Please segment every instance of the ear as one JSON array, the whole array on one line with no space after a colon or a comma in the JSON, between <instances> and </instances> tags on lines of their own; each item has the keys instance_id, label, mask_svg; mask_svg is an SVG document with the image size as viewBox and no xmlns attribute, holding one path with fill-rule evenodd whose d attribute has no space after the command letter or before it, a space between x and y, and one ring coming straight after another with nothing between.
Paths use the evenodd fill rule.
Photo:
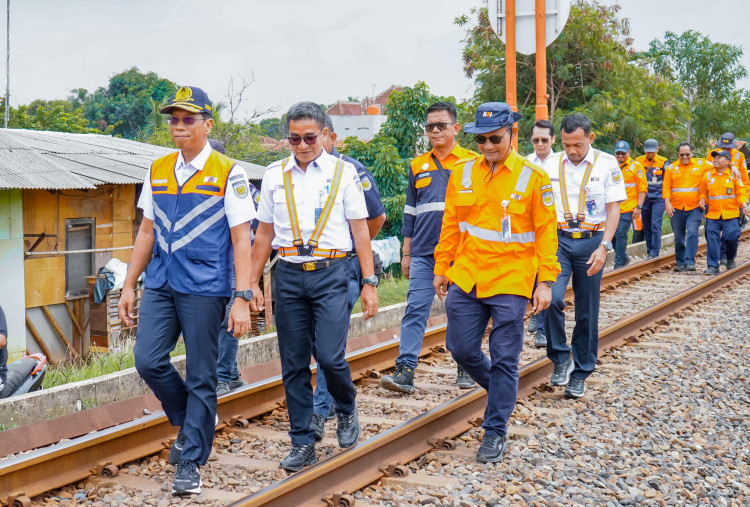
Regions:
<instances>
[{"instance_id":1,"label":"ear","mask_svg":"<svg viewBox=\"0 0 750 507\"><path fill-rule=\"evenodd\" d=\"M592 131L589 136L590 145L591 144L593 144L595 137L595 135Z\"/></svg>"},{"instance_id":2,"label":"ear","mask_svg":"<svg viewBox=\"0 0 750 507\"><path fill-rule=\"evenodd\" d=\"M462 126L460 123L457 122L452 125L452 126L455 133L457 135L461 132Z\"/></svg>"},{"instance_id":3,"label":"ear","mask_svg":"<svg viewBox=\"0 0 750 507\"><path fill-rule=\"evenodd\" d=\"M209 119L204 122L206 130L206 133L209 134L214 124L214 120L212 119L213 118Z\"/></svg>"},{"instance_id":4,"label":"ear","mask_svg":"<svg viewBox=\"0 0 750 507\"><path fill-rule=\"evenodd\" d=\"M337 139L337 135L335 132L331 132L330 134L330 138L332 145L335 145Z\"/></svg>"},{"instance_id":5,"label":"ear","mask_svg":"<svg viewBox=\"0 0 750 507\"><path fill-rule=\"evenodd\" d=\"M321 134L323 137L327 137L329 133L329 129L326 127L325 126L322 130Z\"/></svg>"}]
</instances>

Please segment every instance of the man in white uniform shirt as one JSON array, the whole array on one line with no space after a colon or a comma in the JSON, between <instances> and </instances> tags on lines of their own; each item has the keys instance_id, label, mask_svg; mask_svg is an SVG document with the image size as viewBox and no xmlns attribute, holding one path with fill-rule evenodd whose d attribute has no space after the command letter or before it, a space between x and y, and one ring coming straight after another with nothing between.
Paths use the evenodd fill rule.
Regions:
<instances>
[{"instance_id":1,"label":"man in white uniform shirt","mask_svg":"<svg viewBox=\"0 0 750 507\"><path fill-rule=\"evenodd\" d=\"M543 166L550 178L556 204L558 227L558 259L562 269L552 289L552 301L546 315L547 345L547 356L555 365L550 384L566 386L565 395L574 398L583 397L585 390L585 380L594 370L597 358L600 285L607 252L613 250L611 242L619 221L619 203L627 198L621 171L615 157L590 147L594 137L590 121L586 116L577 113L566 116L561 123L562 151L547 158ZM565 333L564 298L567 285L572 275L573 280L575 313L575 325L569 347Z\"/></svg>"},{"instance_id":2,"label":"man in white uniform shirt","mask_svg":"<svg viewBox=\"0 0 750 507\"><path fill-rule=\"evenodd\" d=\"M533 125L530 139L535 151L526 157L529 161L542 168L545 160L553 154L552 147L555 141L554 125L549 120L537 120ZM529 318L527 327L528 333L535 333L534 345L538 348L546 347L547 341L545 323L545 310L536 315L532 314ZM536 290L536 282L533 289Z\"/></svg>"},{"instance_id":3,"label":"man in white uniform shirt","mask_svg":"<svg viewBox=\"0 0 750 507\"><path fill-rule=\"evenodd\" d=\"M283 381L290 423L291 453L281 461L280 467L292 473L316 462L314 431L310 428L313 412L310 360L314 345L316 360L326 379L328 390L334 399L338 421L337 434L340 448L350 447L358 442L360 430L355 399L356 393L344 352L349 322L347 252L352 251L352 237L361 268L363 287L361 293L362 309L366 320L377 313L377 278L374 274L373 259L366 219L368 215L360 177L352 164L328 154L323 148L323 140L329 134L325 124L325 112L314 102L301 102L290 107L286 119L292 156L271 164L263 177L258 214L259 222L253 252L250 286L255 296L250 308L260 312L264 303L258 283L272 248L278 249L280 257L275 276L276 322Z\"/></svg>"}]
</instances>

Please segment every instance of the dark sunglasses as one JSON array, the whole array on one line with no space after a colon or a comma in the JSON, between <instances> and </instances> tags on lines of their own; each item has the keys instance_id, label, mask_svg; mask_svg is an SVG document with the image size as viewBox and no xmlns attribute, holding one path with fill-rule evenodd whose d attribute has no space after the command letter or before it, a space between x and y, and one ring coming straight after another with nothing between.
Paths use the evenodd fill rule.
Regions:
<instances>
[{"instance_id":1,"label":"dark sunglasses","mask_svg":"<svg viewBox=\"0 0 750 507\"><path fill-rule=\"evenodd\" d=\"M184 125L189 126L193 125L197 121L205 119L202 117L187 116L182 118L175 116L171 116L169 120L170 125L174 126L179 124L181 120Z\"/></svg>"},{"instance_id":2,"label":"dark sunglasses","mask_svg":"<svg viewBox=\"0 0 750 507\"><path fill-rule=\"evenodd\" d=\"M503 134L502 136L495 135L487 137L483 135L478 134L473 136L475 141L478 145L485 144L489 140L493 144L500 144L505 136L507 134Z\"/></svg>"},{"instance_id":3,"label":"dark sunglasses","mask_svg":"<svg viewBox=\"0 0 750 507\"><path fill-rule=\"evenodd\" d=\"M691 157L692 154L678 154L679 157Z\"/></svg>"},{"instance_id":4,"label":"dark sunglasses","mask_svg":"<svg viewBox=\"0 0 750 507\"><path fill-rule=\"evenodd\" d=\"M436 122L434 123L429 123L425 124L424 128L425 132L430 133L428 132L433 132L436 127L441 132L447 129L449 125L453 125L456 123L442 122Z\"/></svg>"},{"instance_id":5,"label":"dark sunglasses","mask_svg":"<svg viewBox=\"0 0 750 507\"><path fill-rule=\"evenodd\" d=\"M308 134L304 136L293 135L287 137L289 144L295 146L299 145L303 139L307 145L312 145L316 143L318 137L322 132L322 131L317 134L313 135L314 134Z\"/></svg>"},{"instance_id":6,"label":"dark sunglasses","mask_svg":"<svg viewBox=\"0 0 750 507\"><path fill-rule=\"evenodd\" d=\"M546 144L550 142L552 140L548 138L532 138L531 141L532 144Z\"/></svg>"}]
</instances>

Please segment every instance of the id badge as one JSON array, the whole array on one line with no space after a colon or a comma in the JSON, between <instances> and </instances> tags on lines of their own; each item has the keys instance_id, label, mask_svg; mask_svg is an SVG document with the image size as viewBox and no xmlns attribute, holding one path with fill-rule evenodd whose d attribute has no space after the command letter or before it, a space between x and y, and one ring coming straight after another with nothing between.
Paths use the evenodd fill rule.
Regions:
<instances>
[{"instance_id":1,"label":"id badge","mask_svg":"<svg viewBox=\"0 0 750 507\"><path fill-rule=\"evenodd\" d=\"M654 175L652 175L651 182L652 184L656 184L658 181L657 177Z\"/></svg>"},{"instance_id":2,"label":"id badge","mask_svg":"<svg viewBox=\"0 0 750 507\"><path fill-rule=\"evenodd\" d=\"M318 207L319 208L315 208L315 224L317 224L319 220L322 213L322 208Z\"/></svg>"},{"instance_id":3,"label":"id badge","mask_svg":"<svg viewBox=\"0 0 750 507\"><path fill-rule=\"evenodd\" d=\"M726 187L726 195L730 195L732 194L732 190L734 190L730 187Z\"/></svg>"},{"instance_id":4,"label":"id badge","mask_svg":"<svg viewBox=\"0 0 750 507\"><path fill-rule=\"evenodd\" d=\"M596 215L598 212L598 208L595 200L590 198L591 199L587 199L585 204L586 206L587 211L589 215Z\"/></svg>"},{"instance_id":5,"label":"id badge","mask_svg":"<svg viewBox=\"0 0 750 507\"><path fill-rule=\"evenodd\" d=\"M506 214L501 221L501 237L504 241L508 241L511 237L511 216Z\"/></svg>"}]
</instances>

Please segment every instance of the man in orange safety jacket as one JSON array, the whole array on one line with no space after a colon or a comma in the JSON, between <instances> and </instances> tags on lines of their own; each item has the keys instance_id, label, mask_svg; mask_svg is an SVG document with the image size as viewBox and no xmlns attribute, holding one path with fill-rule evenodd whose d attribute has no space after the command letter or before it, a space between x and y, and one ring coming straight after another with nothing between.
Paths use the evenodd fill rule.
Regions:
<instances>
[{"instance_id":1,"label":"man in orange safety jacket","mask_svg":"<svg viewBox=\"0 0 750 507\"><path fill-rule=\"evenodd\" d=\"M622 268L631 262L631 258L626 254L627 240L627 234L633 220L640 218L648 187L646 182L644 169L642 165L631 158L629 143L623 140L615 142L615 157L620 167L627 196L626 200L620 203L620 217L613 241L615 253L614 269Z\"/></svg>"}]
</instances>

